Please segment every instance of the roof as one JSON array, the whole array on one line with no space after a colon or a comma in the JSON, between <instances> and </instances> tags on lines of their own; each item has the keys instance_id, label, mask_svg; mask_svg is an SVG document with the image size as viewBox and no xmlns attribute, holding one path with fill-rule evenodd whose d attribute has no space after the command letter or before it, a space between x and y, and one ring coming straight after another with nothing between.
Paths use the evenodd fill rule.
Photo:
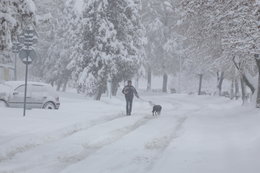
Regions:
<instances>
[{"instance_id":1,"label":"roof","mask_svg":"<svg viewBox=\"0 0 260 173\"><path fill-rule=\"evenodd\" d=\"M3 83L13 88L14 89L21 85L25 84L25 81L7 81ZM36 82L28 81L28 84L35 85L51 86L48 84L40 82Z\"/></svg>"}]
</instances>

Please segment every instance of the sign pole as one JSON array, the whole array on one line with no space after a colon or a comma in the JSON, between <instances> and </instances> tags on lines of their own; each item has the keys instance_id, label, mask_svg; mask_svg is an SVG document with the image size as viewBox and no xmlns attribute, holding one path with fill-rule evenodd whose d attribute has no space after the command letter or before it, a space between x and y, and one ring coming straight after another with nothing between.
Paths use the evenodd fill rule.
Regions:
<instances>
[{"instance_id":1,"label":"sign pole","mask_svg":"<svg viewBox=\"0 0 260 173\"><path fill-rule=\"evenodd\" d=\"M33 29L32 26L28 26L18 38L18 40L25 46L19 50L19 56L22 61L26 66L25 77L25 82L24 97L23 116L27 115L26 114L26 106L27 96L28 78L28 65L32 63L33 59L37 58L36 57L36 53L32 47L31 46L38 41L37 40L35 37L37 34Z\"/></svg>"}]
</instances>

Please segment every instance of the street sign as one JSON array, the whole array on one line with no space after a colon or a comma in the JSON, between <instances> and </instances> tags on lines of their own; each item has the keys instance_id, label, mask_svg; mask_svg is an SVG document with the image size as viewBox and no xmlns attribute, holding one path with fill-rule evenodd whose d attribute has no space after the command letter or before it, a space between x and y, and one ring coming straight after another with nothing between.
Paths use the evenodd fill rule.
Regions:
<instances>
[{"instance_id":1,"label":"street sign","mask_svg":"<svg viewBox=\"0 0 260 173\"><path fill-rule=\"evenodd\" d=\"M32 46L32 45L37 43L38 39L38 35L36 31L32 28L29 27L20 34L19 34L17 38L18 38L18 42L23 45L28 47Z\"/></svg>"},{"instance_id":2,"label":"street sign","mask_svg":"<svg viewBox=\"0 0 260 173\"><path fill-rule=\"evenodd\" d=\"M21 33L18 37L19 42L20 42L26 46L28 47L34 45L32 44L36 44L38 39L37 40L38 35L36 31L33 28L29 27Z\"/></svg>"},{"instance_id":3,"label":"street sign","mask_svg":"<svg viewBox=\"0 0 260 173\"><path fill-rule=\"evenodd\" d=\"M22 61L24 64L31 64L34 59L36 59L36 55L37 57L35 50L32 49L32 50L21 49L19 52L19 57Z\"/></svg>"},{"instance_id":4,"label":"street sign","mask_svg":"<svg viewBox=\"0 0 260 173\"><path fill-rule=\"evenodd\" d=\"M22 47L19 52L19 57L26 66L25 79L25 86L24 99L24 103L23 116L25 116L26 112L26 105L27 89L28 71L28 65L32 63L32 62L36 57L37 56L36 53L33 48L32 49L33 44L37 43L37 37L38 37L37 33L32 26L28 26L18 37L18 41L21 43Z\"/></svg>"}]
</instances>

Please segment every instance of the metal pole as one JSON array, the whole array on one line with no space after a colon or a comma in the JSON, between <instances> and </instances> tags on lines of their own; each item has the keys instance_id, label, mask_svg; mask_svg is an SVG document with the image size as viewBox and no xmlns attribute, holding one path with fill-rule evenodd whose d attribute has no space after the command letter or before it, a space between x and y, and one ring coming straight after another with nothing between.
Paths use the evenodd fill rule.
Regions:
<instances>
[{"instance_id":1,"label":"metal pole","mask_svg":"<svg viewBox=\"0 0 260 173\"><path fill-rule=\"evenodd\" d=\"M27 115L26 114L26 104L27 90L27 85L28 71L28 55L26 58L27 63L26 64L26 68L25 81L25 85L24 100L24 105L23 116Z\"/></svg>"}]
</instances>

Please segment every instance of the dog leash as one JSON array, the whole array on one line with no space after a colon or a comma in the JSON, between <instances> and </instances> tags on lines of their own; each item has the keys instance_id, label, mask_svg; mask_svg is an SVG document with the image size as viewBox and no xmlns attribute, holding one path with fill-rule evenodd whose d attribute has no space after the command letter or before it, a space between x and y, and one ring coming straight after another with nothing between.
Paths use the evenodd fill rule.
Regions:
<instances>
[{"instance_id":1,"label":"dog leash","mask_svg":"<svg viewBox=\"0 0 260 173\"><path fill-rule=\"evenodd\" d=\"M150 101L143 99L139 97L139 99L150 104L151 105L156 105L151 101Z\"/></svg>"},{"instance_id":2,"label":"dog leash","mask_svg":"<svg viewBox=\"0 0 260 173\"><path fill-rule=\"evenodd\" d=\"M142 99L140 96L139 99L145 102L150 102L148 100Z\"/></svg>"}]
</instances>

